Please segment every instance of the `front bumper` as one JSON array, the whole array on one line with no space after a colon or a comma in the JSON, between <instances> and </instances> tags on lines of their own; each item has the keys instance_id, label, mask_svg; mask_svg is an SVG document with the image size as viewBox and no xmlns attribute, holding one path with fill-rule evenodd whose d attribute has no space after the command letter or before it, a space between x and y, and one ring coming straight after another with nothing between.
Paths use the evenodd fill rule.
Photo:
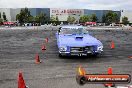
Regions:
<instances>
[{"instance_id":1,"label":"front bumper","mask_svg":"<svg viewBox=\"0 0 132 88\"><path fill-rule=\"evenodd\" d=\"M59 51L59 54L63 56L82 56L95 55L102 53L103 50L101 48L101 50L97 48L99 47L95 46L86 46L84 47L67 47L67 51Z\"/></svg>"},{"instance_id":2,"label":"front bumper","mask_svg":"<svg viewBox=\"0 0 132 88\"><path fill-rule=\"evenodd\" d=\"M61 54L63 56L83 56L94 55L101 54L103 52L94 51L96 52L89 51L87 52L59 52L59 54Z\"/></svg>"}]
</instances>

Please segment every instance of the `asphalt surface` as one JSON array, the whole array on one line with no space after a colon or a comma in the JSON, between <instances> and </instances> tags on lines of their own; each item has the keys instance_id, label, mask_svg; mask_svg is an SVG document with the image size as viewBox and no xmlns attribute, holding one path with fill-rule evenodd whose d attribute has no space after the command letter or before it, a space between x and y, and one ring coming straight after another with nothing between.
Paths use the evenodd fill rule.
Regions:
<instances>
[{"instance_id":1,"label":"asphalt surface","mask_svg":"<svg viewBox=\"0 0 132 88\"><path fill-rule=\"evenodd\" d=\"M102 73L107 73L107 69L108 67L112 67L113 69L113 73L128 74L132 75L132 59L127 57L132 56L132 30L90 30L90 34L94 36L100 40L103 43L104 47L104 51L103 56L99 58L93 57L71 57L59 58L58 55L58 50L56 44L55 32L56 32L55 28L48 27L51 29L53 29L53 31L43 29L39 30L38 29L34 29L26 30L28 29L14 30L0 30L0 88L17 88L18 84L18 75L19 71L22 71L26 84L30 88L103 88L105 87L101 84L87 84L83 86L78 85L76 82L76 78L75 78L77 71L78 65L82 65L88 73L99 73L104 74ZM42 62L43 63L37 64L35 64L35 57L36 53L38 53ZM110 47L111 41L115 41L115 49L111 49ZM42 43L46 45L46 51L42 52L41 47ZM50 42L46 43L45 42L45 38L48 37Z\"/></svg>"}]
</instances>

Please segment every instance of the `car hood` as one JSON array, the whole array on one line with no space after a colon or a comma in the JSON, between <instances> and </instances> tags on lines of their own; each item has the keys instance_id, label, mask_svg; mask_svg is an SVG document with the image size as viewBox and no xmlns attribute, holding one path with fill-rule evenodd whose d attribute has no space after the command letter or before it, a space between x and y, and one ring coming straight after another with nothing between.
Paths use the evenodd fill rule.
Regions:
<instances>
[{"instance_id":1,"label":"car hood","mask_svg":"<svg viewBox=\"0 0 132 88\"><path fill-rule=\"evenodd\" d=\"M98 45L98 46L103 44L100 42L100 41L88 34L76 34L74 35L59 35L59 46L87 46Z\"/></svg>"}]
</instances>

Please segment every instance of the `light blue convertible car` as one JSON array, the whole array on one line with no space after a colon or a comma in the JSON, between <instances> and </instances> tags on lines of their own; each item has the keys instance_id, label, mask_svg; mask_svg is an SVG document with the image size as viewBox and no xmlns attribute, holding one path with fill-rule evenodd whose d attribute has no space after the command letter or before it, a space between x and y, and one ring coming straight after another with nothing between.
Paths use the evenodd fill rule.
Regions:
<instances>
[{"instance_id":1,"label":"light blue convertible car","mask_svg":"<svg viewBox=\"0 0 132 88\"><path fill-rule=\"evenodd\" d=\"M90 35L88 31L82 26L78 26L72 25L74 26L67 26L69 25L60 27L56 34L57 41L57 45L59 50L59 56L82 56L95 55L97 56L101 54L103 50L103 44L98 40Z\"/></svg>"}]
</instances>

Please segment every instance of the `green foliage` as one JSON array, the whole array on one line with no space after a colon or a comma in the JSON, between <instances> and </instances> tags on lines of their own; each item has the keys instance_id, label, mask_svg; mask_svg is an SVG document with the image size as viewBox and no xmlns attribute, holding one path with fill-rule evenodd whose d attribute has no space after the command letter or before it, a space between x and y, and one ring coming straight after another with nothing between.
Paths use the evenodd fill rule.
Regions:
<instances>
[{"instance_id":1,"label":"green foliage","mask_svg":"<svg viewBox=\"0 0 132 88\"><path fill-rule=\"evenodd\" d=\"M96 14L91 14L90 16L88 15L84 15L80 17L80 22L83 23L91 21L92 22L97 22L98 19L97 18Z\"/></svg>"},{"instance_id":2,"label":"green foliage","mask_svg":"<svg viewBox=\"0 0 132 88\"><path fill-rule=\"evenodd\" d=\"M21 9L20 13L16 15L16 20L17 20L21 23L30 23L35 22L43 24L47 21L47 19L46 15L42 12L37 15L38 16L33 17L30 13L30 11L26 8L22 9Z\"/></svg>"},{"instance_id":3,"label":"green foliage","mask_svg":"<svg viewBox=\"0 0 132 88\"><path fill-rule=\"evenodd\" d=\"M0 13L0 19L1 17L1 11Z\"/></svg>"},{"instance_id":4,"label":"green foliage","mask_svg":"<svg viewBox=\"0 0 132 88\"><path fill-rule=\"evenodd\" d=\"M122 23L125 25L129 23L128 18L124 16L122 19Z\"/></svg>"},{"instance_id":5,"label":"green foliage","mask_svg":"<svg viewBox=\"0 0 132 88\"><path fill-rule=\"evenodd\" d=\"M84 23L90 21L90 17L88 15L84 15L80 17L79 21L82 23Z\"/></svg>"},{"instance_id":6,"label":"green foliage","mask_svg":"<svg viewBox=\"0 0 132 88\"><path fill-rule=\"evenodd\" d=\"M39 20L39 16L35 16L35 18L34 16L35 22L39 23L40 21Z\"/></svg>"},{"instance_id":7,"label":"green foliage","mask_svg":"<svg viewBox=\"0 0 132 88\"><path fill-rule=\"evenodd\" d=\"M120 18L118 14L117 13L113 13L113 22L118 23L120 20Z\"/></svg>"},{"instance_id":8,"label":"green foliage","mask_svg":"<svg viewBox=\"0 0 132 88\"><path fill-rule=\"evenodd\" d=\"M59 21L58 16L54 17L55 16L51 16L50 19L51 22Z\"/></svg>"},{"instance_id":9,"label":"green foliage","mask_svg":"<svg viewBox=\"0 0 132 88\"><path fill-rule=\"evenodd\" d=\"M3 21L2 17L1 19L0 17L0 23L4 22Z\"/></svg>"},{"instance_id":10,"label":"green foliage","mask_svg":"<svg viewBox=\"0 0 132 88\"><path fill-rule=\"evenodd\" d=\"M106 14L106 22L108 23L112 23L113 21L113 13L114 12L110 11Z\"/></svg>"},{"instance_id":11,"label":"green foliage","mask_svg":"<svg viewBox=\"0 0 132 88\"><path fill-rule=\"evenodd\" d=\"M3 20L6 21L7 21L6 15L4 11L3 13L2 17L3 15Z\"/></svg>"},{"instance_id":12,"label":"green foliage","mask_svg":"<svg viewBox=\"0 0 132 88\"><path fill-rule=\"evenodd\" d=\"M58 16L56 16L56 21L59 21Z\"/></svg>"},{"instance_id":13,"label":"green foliage","mask_svg":"<svg viewBox=\"0 0 132 88\"><path fill-rule=\"evenodd\" d=\"M110 11L107 12L109 13L107 13L102 16L102 22L110 24L111 23L118 23L120 18L118 14L114 12Z\"/></svg>"},{"instance_id":14,"label":"green foliage","mask_svg":"<svg viewBox=\"0 0 132 88\"><path fill-rule=\"evenodd\" d=\"M97 22L98 18L97 18L96 14L92 14L90 17L90 21L93 22Z\"/></svg>"},{"instance_id":15,"label":"green foliage","mask_svg":"<svg viewBox=\"0 0 132 88\"><path fill-rule=\"evenodd\" d=\"M3 19L1 17L1 12L0 15L0 23L4 22L3 21Z\"/></svg>"},{"instance_id":16,"label":"green foliage","mask_svg":"<svg viewBox=\"0 0 132 88\"><path fill-rule=\"evenodd\" d=\"M60 23L57 15L55 18L53 15L50 17L50 21L54 24L52 25L56 25Z\"/></svg>"},{"instance_id":17,"label":"green foliage","mask_svg":"<svg viewBox=\"0 0 132 88\"><path fill-rule=\"evenodd\" d=\"M19 14L17 14L16 17L16 21L20 20L19 19Z\"/></svg>"},{"instance_id":18,"label":"green foliage","mask_svg":"<svg viewBox=\"0 0 132 88\"><path fill-rule=\"evenodd\" d=\"M71 24L75 22L76 19L74 17L68 16L67 21L67 22Z\"/></svg>"},{"instance_id":19,"label":"green foliage","mask_svg":"<svg viewBox=\"0 0 132 88\"><path fill-rule=\"evenodd\" d=\"M29 17L31 17L30 12L28 9L29 8L23 8L25 9L21 9L20 13L16 15L16 20L17 20L21 23L25 23L29 22Z\"/></svg>"},{"instance_id":20,"label":"green foliage","mask_svg":"<svg viewBox=\"0 0 132 88\"><path fill-rule=\"evenodd\" d=\"M31 17L28 17L28 22L30 23L35 21L35 18L33 16L29 16Z\"/></svg>"},{"instance_id":21,"label":"green foliage","mask_svg":"<svg viewBox=\"0 0 132 88\"><path fill-rule=\"evenodd\" d=\"M55 17L53 16L51 16L50 19L50 21L56 21Z\"/></svg>"},{"instance_id":22,"label":"green foliage","mask_svg":"<svg viewBox=\"0 0 132 88\"><path fill-rule=\"evenodd\" d=\"M47 19L46 20L46 16L42 11L38 16L38 21L39 23L44 24Z\"/></svg>"}]
</instances>

